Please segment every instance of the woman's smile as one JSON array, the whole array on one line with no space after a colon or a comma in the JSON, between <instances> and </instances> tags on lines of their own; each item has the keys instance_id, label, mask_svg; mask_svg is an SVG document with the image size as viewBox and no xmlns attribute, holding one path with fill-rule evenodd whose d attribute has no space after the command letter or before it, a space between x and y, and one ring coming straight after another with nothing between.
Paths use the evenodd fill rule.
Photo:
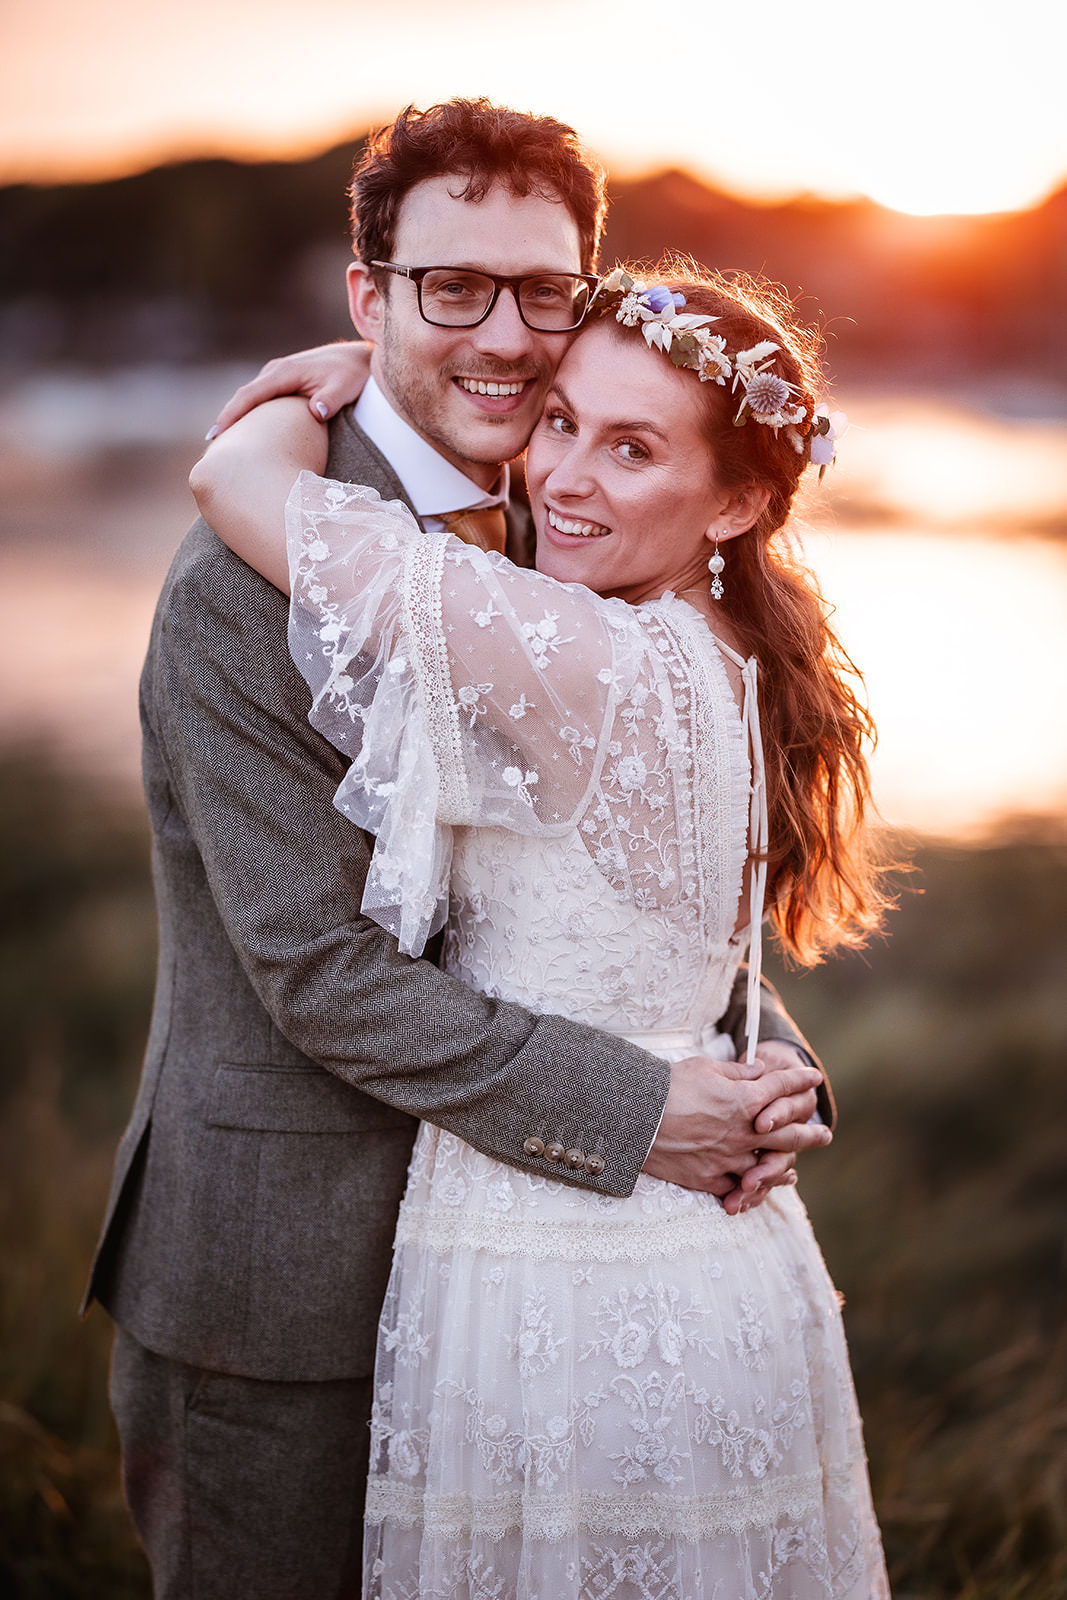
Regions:
<instances>
[{"instance_id":1,"label":"woman's smile","mask_svg":"<svg viewBox=\"0 0 1067 1600\"><path fill-rule=\"evenodd\" d=\"M546 536L554 533L571 538L600 538L610 534L611 529L593 522L576 520L572 518L566 518L546 503L545 512L545 522Z\"/></svg>"}]
</instances>

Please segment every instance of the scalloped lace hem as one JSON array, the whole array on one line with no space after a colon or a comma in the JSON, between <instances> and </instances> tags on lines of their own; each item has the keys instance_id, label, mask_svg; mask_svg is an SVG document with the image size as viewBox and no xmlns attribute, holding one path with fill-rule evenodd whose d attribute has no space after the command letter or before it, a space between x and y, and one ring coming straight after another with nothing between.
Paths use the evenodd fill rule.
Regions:
<instances>
[{"instance_id":1,"label":"scalloped lace hem","mask_svg":"<svg viewBox=\"0 0 1067 1600\"><path fill-rule=\"evenodd\" d=\"M400 1481L372 1476L367 1487L366 1520L370 1526L390 1522L405 1528L422 1527L428 1536L459 1543L479 1536L499 1541L518 1531L529 1538L555 1543L572 1534L636 1537L652 1533L696 1542L740 1534L755 1528L772 1528L783 1519L798 1524L821 1512L827 1499L847 1498L854 1490L856 1471L864 1465L862 1454L853 1463L743 1486L725 1493L690 1497L649 1494L626 1496L590 1491L561 1495L514 1492L486 1498L466 1494L436 1495Z\"/></svg>"}]
</instances>

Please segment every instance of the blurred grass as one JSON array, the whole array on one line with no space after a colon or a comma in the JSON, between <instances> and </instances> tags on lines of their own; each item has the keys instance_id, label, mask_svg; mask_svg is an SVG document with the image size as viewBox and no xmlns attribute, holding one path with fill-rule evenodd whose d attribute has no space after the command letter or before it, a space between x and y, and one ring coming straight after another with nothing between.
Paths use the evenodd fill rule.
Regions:
<instances>
[{"instance_id":1,"label":"blurred grass","mask_svg":"<svg viewBox=\"0 0 1067 1600\"><path fill-rule=\"evenodd\" d=\"M897 1600L1061 1600L1067 1593L1067 1341L1065 1305L1067 1062L1067 847L1022 827L985 849L923 848L886 943L807 976L776 972L789 1004L832 1068L842 1119L833 1148L806 1160L801 1185L845 1306L876 1494ZM112 1152L134 1092L151 996L154 929L144 820L28 751L0 762L0 998L4 1044L0 1092L0 1597L141 1600L149 1594L148 1576L117 1492L117 1449L106 1405L107 1319L98 1309L84 1325L75 1316L109 1182Z\"/></svg>"},{"instance_id":2,"label":"blurred grass","mask_svg":"<svg viewBox=\"0 0 1067 1600\"><path fill-rule=\"evenodd\" d=\"M108 1187L113 1152L135 1090L153 982L155 923L148 872L147 827L140 815L118 807L31 752L0 761L0 1026L5 1047L0 1075L0 1543L0 1596L34 1600L144 1597L150 1593L147 1570L123 1505L117 1479L117 1446L105 1396L110 1327L99 1310L83 1325L76 1315Z\"/></svg>"},{"instance_id":3,"label":"blurred grass","mask_svg":"<svg viewBox=\"0 0 1067 1600\"><path fill-rule=\"evenodd\" d=\"M1046 828L1020 825L984 849L922 849L889 925L889 941L809 975L773 973L791 1009L831 1066L841 1119L832 1150L804 1162L802 1189L835 1281L846 1298L845 1312L875 1491L895 1593L902 1597L958 1596L962 1600L1050 1600L1067 1595L1067 1349L1065 1228L1067 1205L1067 847Z\"/></svg>"}]
</instances>

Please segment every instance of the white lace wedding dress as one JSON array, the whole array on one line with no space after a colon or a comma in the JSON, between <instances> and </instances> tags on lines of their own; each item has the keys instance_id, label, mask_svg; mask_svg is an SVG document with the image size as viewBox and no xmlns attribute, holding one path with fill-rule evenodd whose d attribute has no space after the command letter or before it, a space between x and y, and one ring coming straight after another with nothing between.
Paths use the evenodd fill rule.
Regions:
<instances>
[{"instance_id":1,"label":"white lace wedding dress","mask_svg":"<svg viewBox=\"0 0 1067 1600\"><path fill-rule=\"evenodd\" d=\"M814 1600L888 1595L837 1299L796 1191L780 1188L757 1210L731 1219L717 1200L642 1176L631 1199L614 1199L500 1164L427 1124L417 1141L378 1340L364 1593L371 1600ZM665 1058L733 1052L707 1023L723 1013L743 950L741 901L750 842L762 814L753 663L741 666L693 608L671 596L633 608L513 567L444 535L423 534L403 507L305 473L290 498L291 650L316 695L312 722L356 759L336 803L378 839L364 907L415 952L447 913L445 964L478 990L625 1034ZM752 873L749 893L758 929L762 881Z\"/></svg>"}]
</instances>

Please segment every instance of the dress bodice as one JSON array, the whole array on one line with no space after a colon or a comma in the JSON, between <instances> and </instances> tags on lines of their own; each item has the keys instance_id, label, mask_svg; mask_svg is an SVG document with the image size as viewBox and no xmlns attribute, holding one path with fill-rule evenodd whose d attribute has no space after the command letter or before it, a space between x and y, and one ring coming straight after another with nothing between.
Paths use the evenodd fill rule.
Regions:
<instances>
[{"instance_id":1,"label":"dress bodice","mask_svg":"<svg viewBox=\"0 0 1067 1600\"><path fill-rule=\"evenodd\" d=\"M623 895L599 869L576 831L562 838L520 840L503 829L466 829L457 831L452 866L452 891L442 964L480 992L518 1002L537 1012L556 1012L608 1030L636 1035L659 1029L688 1029L694 1032L725 1011L741 953L739 941L712 948L700 937L699 908L693 899L688 904L640 906Z\"/></svg>"},{"instance_id":2,"label":"dress bodice","mask_svg":"<svg viewBox=\"0 0 1067 1600\"><path fill-rule=\"evenodd\" d=\"M481 991L624 1033L702 1025L723 1013L743 951L742 888L752 840L754 764L760 777L753 671L713 635L701 613L671 594L636 607L521 569L442 534L424 534L402 505L381 502L374 492L303 475L290 498L291 649L315 696L311 721L354 761L335 802L377 840L363 908L415 954L447 915L444 964ZM731 689L726 657L744 668L744 706Z\"/></svg>"}]
</instances>

